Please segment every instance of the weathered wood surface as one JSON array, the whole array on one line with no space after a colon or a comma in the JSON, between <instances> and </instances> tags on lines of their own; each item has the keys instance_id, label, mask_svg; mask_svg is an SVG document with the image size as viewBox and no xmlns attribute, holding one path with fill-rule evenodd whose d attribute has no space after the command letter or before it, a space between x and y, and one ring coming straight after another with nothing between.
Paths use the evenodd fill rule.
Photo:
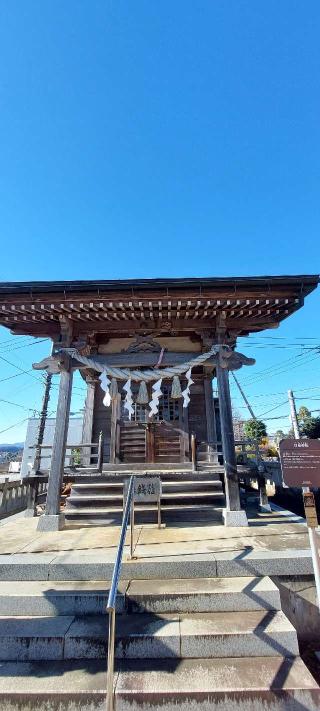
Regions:
<instances>
[{"instance_id":1,"label":"weathered wood surface","mask_svg":"<svg viewBox=\"0 0 320 711\"><path fill-rule=\"evenodd\" d=\"M60 508L60 491L63 477L66 446L66 441L68 428L72 387L72 370L63 370L60 376L60 381L54 438L52 452L51 464L45 515L55 515L59 514Z\"/></svg>"},{"instance_id":2,"label":"weathered wood surface","mask_svg":"<svg viewBox=\"0 0 320 711\"><path fill-rule=\"evenodd\" d=\"M215 414L213 404L212 379L212 375L208 374L204 378L204 386L205 408L206 419L207 433L207 438L208 442L212 442L216 440L217 436L215 422Z\"/></svg>"},{"instance_id":3,"label":"weathered wood surface","mask_svg":"<svg viewBox=\"0 0 320 711\"><path fill-rule=\"evenodd\" d=\"M83 420L82 439L82 443L91 442L92 440L93 427L94 405L95 392L96 382L96 378L87 378L87 392L84 411ZM91 461L91 448L86 448L82 455L82 461L84 466L88 466Z\"/></svg>"},{"instance_id":4,"label":"weathered wood surface","mask_svg":"<svg viewBox=\"0 0 320 711\"><path fill-rule=\"evenodd\" d=\"M229 378L228 371L218 366L217 371L218 386L220 410L221 428L223 451L225 474L225 484L226 508L232 510L241 510L239 487L237 472L235 445L233 426L232 412L229 383Z\"/></svg>"}]
</instances>

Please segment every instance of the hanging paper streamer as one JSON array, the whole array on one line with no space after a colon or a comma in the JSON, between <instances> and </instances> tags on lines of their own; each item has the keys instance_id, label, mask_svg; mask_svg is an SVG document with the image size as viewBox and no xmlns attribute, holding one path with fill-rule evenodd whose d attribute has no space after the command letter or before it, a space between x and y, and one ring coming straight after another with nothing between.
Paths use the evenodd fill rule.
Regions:
<instances>
[{"instance_id":1,"label":"hanging paper streamer","mask_svg":"<svg viewBox=\"0 0 320 711\"><path fill-rule=\"evenodd\" d=\"M133 404L133 400L131 386L131 378L129 378L123 387L126 393L126 395L124 403L124 408L128 411L129 419L130 421L134 412Z\"/></svg>"},{"instance_id":2,"label":"hanging paper streamer","mask_svg":"<svg viewBox=\"0 0 320 711\"><path fill-rule=\"evenodd\" d=\"M183 403L183 408L184 408L188 407L190 400L190 387L194 382L191 377L191 367L186 373L187 383L187 387L182 391Z\"/></svg>"},{"instance_id":3,"label":"hanging paper streamer","mask_svg":"<svg viewBox=\"0 0 320 711\"><path fill-rule=\"evenodd\" d=\"M110 395L112 400L113 400L117 397L118 393L118 389L117 380L114 378L112 378L110 388Z\"/></svg>"},{"instance_id":4,"label":"hanging paper streamer","mask_svg":"<svg viewBox=\"0 0 320 711\"><path fill-rule=\"evenodd\" d=\"M173 378L171 392L171 398L173 399L177 399L181 398L182 394L180 381L178 376L174 376Z\"/></svg>"},{"instance_id":5,"label":"hanging paper streamer","mask_svg":"<svg viewBox=\"0 0 320 711\"><path fill-rule=\"evenodd\" d=\"M103 404L107 407L109 407L111 403L111 397L109 389L110 381L105 371L103 371L99 377L100 381L101 387L105 392L105 395L103 399Z\"/></svg>"},{"instance_id":6,"label":"hanging paper streamer","mask_svg":"<svg viewBox=\"0 0 320 711\"><path fill-rule=\"evenodd\" d=\"M144 405L149 403L149 397L146 384L145 381L141 381L139 388L138 394L136 399L136 403Z\"/></svg>"},{"instance_id":7,"label":"hanging paper streamer","mask_svg":"<svg viewBox=\"0 0 320 711\"><path fill-rule=\"evenodd\" d=\"M158 413L159 404L159 400L162 395L161 389L162 379L162 378L158 380L157 380L153 386L152 387L152 398L150 404L149 403L150 408L149 417Z\"/></svg>"}]
</instances>

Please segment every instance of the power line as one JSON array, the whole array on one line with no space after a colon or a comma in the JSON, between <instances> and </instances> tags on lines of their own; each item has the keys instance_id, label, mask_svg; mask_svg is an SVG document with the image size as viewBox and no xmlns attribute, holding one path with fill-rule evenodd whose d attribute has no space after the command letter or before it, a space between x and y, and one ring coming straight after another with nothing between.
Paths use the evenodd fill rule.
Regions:
<instances>
[{"instance_id":1,"label":"power line","mask_svg":"<svg viewBox=\"0 0 320 711\"><path fill-rule=\"evenodd\" d=\"M18 346L18 345L11 347L6 346L5 348L1 348L2 344L0 344L0 349L1 353L6 352L4 353L9 353L16 350L36 345L49 340L50 339L42 339L38 341L31 341L27 343Z\"/></svg>"},{"instance_id":2,"label":"power line","mask_svg":"<svg viewBox=\"0 0 320 711\"><path fill-rule=\"evenodd\" d=\"M0 355L0 359L23 373L28 375L33 378L39 382L41 382L40 379L35 376L33 376L30 372L23 369L19 366L18 366L7 359Z\"/></svg>"},{"instance_id":3,"label":"power line","mask_svg":"<svg viewBox=\"0 0 320 711\"><path fill-rule=\"evenodd\" d=\"M27 417L20 421L11 425L8 427L0 431L0 434L2 434L15 427L26 422L29 418Z\"/></svg>"},{"instance_id":4,"label":"power line","mask_svg":"<svg viewBox=\"0 0 320 711\"><path fill-rule=\"evenodd\" d=\"M315 360L319 358L319 355L311 358L311 359L305 356L308 354L304 354L304 360L295 365L285 368L281 370L281 366L279 364L278 368L271 368L265 371L261 371L260 375L257 373L256 377L253 377L250 381L246 381L247 386L256 384L268 378L274 377L290 371L302 365L307 365ZM287 360L287 364L293 360L296 360L296 358L291 358Z\"/></svg>"},{"instance_id":5,"label":"power line","mask_svg":"<svg viewBox=\"0 0 320 711\"><path fill-rule=\"evenodd\" d=\"M38 412L40 411L35 408L29 408L23 405L0 398L0 402L21 408L28 411L32 410L33 411Z\"/></svg>"}]
</instances>

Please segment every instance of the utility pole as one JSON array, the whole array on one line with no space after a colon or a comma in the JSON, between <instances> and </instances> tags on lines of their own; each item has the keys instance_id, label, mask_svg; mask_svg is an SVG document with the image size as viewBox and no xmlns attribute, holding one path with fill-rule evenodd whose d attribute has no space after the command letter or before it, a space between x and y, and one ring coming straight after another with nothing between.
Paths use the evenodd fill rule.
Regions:
<instances>
[{"instance_id":1,"label":"utility pole","mask_svg":"<svg viewBox=\"0 0 320 711\"><path fill-rule=\"evenodd\" d=\"M256 420L257 419L246 396L235 375L233 371L231 371L233 378L244 400L252 418L252 419Z\"/></svg>"},{"instance_id":2,"label":"utility pole","mask_svg":"<svg viewBox=\"0 0 320 711\"><path fill-rule=\"evenodd\" d=\"M260 498L260 509L264 512L271 511L271 508L268 499L266 484L265 471L265 467L260 456L259 447L256 443L256 456L258 472L259 500ZM231 371L234 380L241 394L253 420L257 421L257 419L248 400L233 371Z\"/></svg>"},{"instance_id":3,"label":"utility pole","mask_svg":"<svg viewBox=\"0 0 320 711\"><path fill-rule=\"evenodd\" d=\"M300 434L298 421L294 397L292 389L288 390L288 396L290 408L290 413L293 430L295 439L300 439Z\"/></svg>"},{"instance_id":4,"label":"utility pole","mask_svg":"<svg viewBox=\"0 0 320 711\"><path fill-rule=\"evenodd\" d=\"M41 446L43 443L44 434L47 416L48 414L48 407L52 382L52 374L46 372L45 381L45 386L42 404L42 408L40 413L40 417L38 433L37 439L35 447L35 454L33 466L33 472L36 474L40 467L41 457ZM52 345L51 356L54 352L54 348Z\"/></svg>"}]
</instances>

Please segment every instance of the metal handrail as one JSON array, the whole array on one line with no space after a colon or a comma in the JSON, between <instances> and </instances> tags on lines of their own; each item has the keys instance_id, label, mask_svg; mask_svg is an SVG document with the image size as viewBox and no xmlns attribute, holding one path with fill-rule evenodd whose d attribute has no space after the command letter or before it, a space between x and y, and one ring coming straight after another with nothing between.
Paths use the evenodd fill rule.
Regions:
<instances>
[{"instance_id":1,"label":"metal handrail","mask_svg":"<svg viewBox=\"0 0 320 711\"><path fill-rule=\"evenodd\" d=\"M124 547L128 523L130 513L130 557L133 558L133 543L134 521L134 500L133 496L134 490L134 476L131 476L130 478L125 506L124 510L120 536L115 563L114 564L113 572L106 610L109 615L108 655L107 662L107 711L113 711L114 705L113 683L114 679L115 636L115 629L116 599L120 574Z\"/></svg>"}]
</instances>

